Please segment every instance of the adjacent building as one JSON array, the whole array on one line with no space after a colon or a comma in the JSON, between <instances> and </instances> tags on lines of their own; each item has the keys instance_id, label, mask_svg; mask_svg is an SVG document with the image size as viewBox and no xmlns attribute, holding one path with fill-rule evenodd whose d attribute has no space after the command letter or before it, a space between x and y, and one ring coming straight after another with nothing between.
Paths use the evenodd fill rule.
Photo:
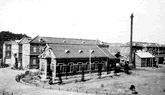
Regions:
<instances>
[{"instance_id":1,"label":"adjacent building","mask_svg":"<svg viewBox=\"0 0 165 95\"><path fill-rule=\"evenodd\" d=\"M137 63L136 62L135 57L135 53L140 51L145 52L143 51L148 52L153 55L155 59L154 59L157 65L158 64L162 64L164 60L165 56L165 46L157 43L142 42L133 42L132 47L132 52L133 50L132 54L132 58L133 62ZM128 61L129 59L130 48L129 45L131 44L127 43L125 45L121 46L121 49L120 53L127 58Z\"/></svg>"},{"instance_id":2,"label":"adjacent building","mask_svg":"<svg viewBox=\"0 0 165 95\"><path fill-rule=\"evenodd\" d=\"M135 58L136 66L141 67L151 67L155 66L156 62L155 61L155 55L154 57L151 53L147 52L136 52L135 54Z\"/></svg>"},{"instance_id":3,"label":"adjacent building","mask_svg":"<svg viewBox=\"0 0 165 95\"><path fill-rule=\"evenodd\" d=\"M27 38L25 37L23 38L22 38L18 44L19 45L18 56L18 60L21 66L21 67L25 69L25 68L29 68L30 58L30 43L29 43L31 40L31 38Z\"/></svg>"},{"instance_id":4,"label":"adjacent building","mask_svg":"<svg viewBox=\"0 0 165 95\"><path fill-rule=\"evenodd\" d=\"M10 66L14 66L15 62L15 58L18 58L18 46L19 40L14 40L16 41L5 41L3 45L3 62L4 64L8 64Z\"/></svg>"}]
</instances>

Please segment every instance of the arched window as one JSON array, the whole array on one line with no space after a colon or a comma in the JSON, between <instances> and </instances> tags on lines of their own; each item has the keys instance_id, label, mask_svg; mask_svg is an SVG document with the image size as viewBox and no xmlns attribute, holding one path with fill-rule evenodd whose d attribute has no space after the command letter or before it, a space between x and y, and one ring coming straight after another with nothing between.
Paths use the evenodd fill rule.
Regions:
<instances>
[{"instance_id":1,"label":"arched window","mask_svg":"<svg viewBox=\"0 0 165 95\"><path fill-rule=\"evenodd\" d=\"M85 67L85 70L89 71L90 69L89 61L87 61L86 64L87 65L83 67Z\"/></svg>"},{"instance_id":2,"label":"arched window","mask_svg":"<svg viewBox=\"0 0 165 95\"><path fill-rule=\"evenodd\" d=\"M78 65L79 64L75 63L73 65L74 70L72 70L76 72L80 69L78 69Z\"/></svg>"},{"instance_id":3,"label":"arched window","mask_svg":"<svg viewBox=\"0 0 165 95\"><path fill-rule=\"evenodd\" d=\"M33 52L37 52L37 49L34 45L33 50Z\"/></svg>"},{"instance_id":4,"label":"arched window","mask_svg":"<svg viewBox=\"0 0 165 95\"><path fill-rule=\"evenodd\" d=\"M61 70L61 73L65 73L64 63L58 63L56 69L57 67L57 69L58 74Z\"/></svg>"},{"instance_id":5,"label":"arched window","mask_svg":"<svg viewBox=\"0 0 165 95\"><path fill-rule=\"evenodd\" d=\"M106 69L106 62L105 61L101 61L103 71L104 70Z\"/></svg>"},{"instance_id":6,"label":"arched window","mask_svg":"<svg viewBox=\"0 0 165 95\"><path fill-rule=\"evenodd\" d=\"M73 66L74 62L69 62L68 64L70 68L69 69L70 73L72 73L74 68Z\"/></svg>"},{"instance_id":7,"label":"arched window","mask_svg":"<svg viewBox=\"0 0 165 95\"><path fill-rule=\"evenodd\" d=\"M33 58L32 63L34 65L38 64L37 63L37 59L35 58Z\"/></svg>"},{"instance_id":8,"label":"arched window","mask_svg":"<svg viewBox=\"0 0 165 95\"><path fill-rule=\"evenodd\" d=\"M83 62L82 64L82 62L78 62L78 70L79 72L82 71Z\"/></svg>"},{"instance_id":9,"label":"arched window","mask_svg":"<svg viewBox=\"0 0 165 95\"><path fill-rule=\"evenodd\" d=\"M95 70L98 70L98 66L99 62L97 61L94 62L95 66Z\"/></svg>"}]
</instances>

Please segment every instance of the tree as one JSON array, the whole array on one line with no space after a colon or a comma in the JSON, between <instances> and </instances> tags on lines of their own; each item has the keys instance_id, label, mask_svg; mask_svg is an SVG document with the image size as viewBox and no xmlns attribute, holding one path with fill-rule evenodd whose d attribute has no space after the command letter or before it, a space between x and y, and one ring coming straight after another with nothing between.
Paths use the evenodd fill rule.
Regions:
<instances>
[{"instance_id":1,"label":"tree","mask_svg":"<svg viewBox=\"0 0 165 95\"><path fill-rule=\"evenodd\" d=\"M0 58L2 58L2 52L3 46L2 48L4 41L18 40L22 39L24 37L30 37L25 34L17 34L7 31L1 31L0 34Z\"/></svg>"}]
</instances>

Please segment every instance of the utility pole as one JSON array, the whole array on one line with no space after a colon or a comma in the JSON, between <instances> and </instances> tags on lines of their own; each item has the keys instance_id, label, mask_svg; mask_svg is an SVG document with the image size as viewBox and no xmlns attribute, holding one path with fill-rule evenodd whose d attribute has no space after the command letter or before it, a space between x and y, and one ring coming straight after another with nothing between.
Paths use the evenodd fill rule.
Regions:
<instances>
[{"instance_id":1,"label":"utility pole","mask_svg":"<svg viewBox=\"0 0 165 95\"><path fill-rule=\"evenodd\" d=\"M92 54L91 49L90 47L89 52L89 64L90 68L89 73L91 79L92 72L91 67L91 52Z\"/></svg>"},{"instance_id":2,"label":"utility pole","mask_svg":"<svg viewBox=\"0 0 165 95\"><path fill-rule=\"evenodd\" d=\"M133 14L133 12L130 17L131 19L131 25L130 38L130 54L129 63L133 65L134 67L135 68L136 68L135 63L132 63L132 44L133 32L133 16L134 18Z\"/></svg>"}]
</instances>

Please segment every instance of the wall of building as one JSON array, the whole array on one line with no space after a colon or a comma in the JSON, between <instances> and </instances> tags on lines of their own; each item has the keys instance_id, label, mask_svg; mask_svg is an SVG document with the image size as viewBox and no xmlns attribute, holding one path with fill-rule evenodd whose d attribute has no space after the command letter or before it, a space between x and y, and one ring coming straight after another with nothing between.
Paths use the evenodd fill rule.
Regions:
<instances>
[{"instance_id":1,"label":"wall of building","mask_svg":"<svg viewBox=\"0 0 165 95\"><path fill-rule=\"evenodd\" d=\"M14 43L6 44L4 42L3 47L3 60L4 64L8 64L10 66L14 66L15 62L15 53L17 56L16 57L18 58L18 43L12 42ZM9 51L8 49L7 51L7 46L10 45L11 46ZM8 51L9 53L10 51L10 55L8 58L8 55L6 55Z\"/></svg>"},{"instance_id":2,"label":"wall of building","mask_svg":"<svg viewBox=\"0 0 165 95\"><path fill-rule=\"evenodd\" d=\"M45 46L45 44L35 43L36 44L32 43L30 45L30 50L29 48L30 52L30 68L39 68L39 58L38 57L41 52L42 51L44 46Z\"/></svg>"},{"instance_id":3,"label":"wall of building","mask_svg":"<svg viewBox=\"0 0 165 95\"><path fill-rule=\"evenodd\" d=\"M22 64L23 68L28 68L30 61L30 44L23 44L22 47Z\"/></svg>"},{"instance_id":4,"label":"wall of building","mask_svg":"<svg viewBox=\"0 0 165 95\"><path fill-rule=\"evenodd\" d=\"M141 67L141 63L142 65L141 61L142 62L140 57L136 55L135 54L135 59L136 65L137 67Z\"/></svg>"}]
</instances>

